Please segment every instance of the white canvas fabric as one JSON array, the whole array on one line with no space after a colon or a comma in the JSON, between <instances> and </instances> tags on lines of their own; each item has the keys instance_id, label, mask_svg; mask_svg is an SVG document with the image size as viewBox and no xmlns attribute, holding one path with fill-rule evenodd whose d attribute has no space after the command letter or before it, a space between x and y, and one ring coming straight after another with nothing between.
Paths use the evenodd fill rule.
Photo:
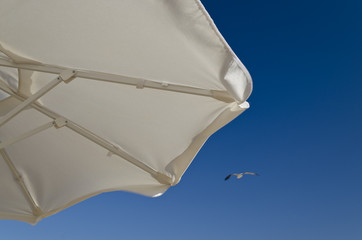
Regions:
<instances>
[{"instance_id":1,"label":"white canvas fabric","mask_svg":"<svg viewBox=\"0 0 362 240\"><path fill-rule=\"evenodd\" d=\"M103 192L121 190L152 196L159 196L180 181L181 177L197 153L209 136L250 107L246 101L251 92L252 84L249 73L224 40L199 0L145 0L99 1L91 0L71 1L27 0L20 1L0 0L0 214L0 218L25 221L33 224L46 217L87 198Z\"/></svg>"}]
</instances>

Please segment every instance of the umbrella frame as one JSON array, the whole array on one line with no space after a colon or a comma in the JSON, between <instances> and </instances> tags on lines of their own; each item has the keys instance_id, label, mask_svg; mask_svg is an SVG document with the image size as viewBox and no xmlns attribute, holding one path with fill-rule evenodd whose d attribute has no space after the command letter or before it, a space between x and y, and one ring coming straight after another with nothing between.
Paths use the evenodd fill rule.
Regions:
<instances>
[{"instance_id":1,"label":"umbrella frame","mask_svg":"<svg viewBox=\"0 0 362 240\"><path fill-rule=\"evenodd\" d=\"M83 70L77 70L64 67L42 64L34 64L33 61L29 60L30 63L17 63L9 59L0 57L0 66L48 73L55 74L59 74L56 78L52 80L37 92L26 99L19 95L11 88L2 84L0 85L0 89L21 101L22 103L18 105L5 115L0 121L0 127L10 120L27 107L31 106L54 120L54 121L46 124L21 135L0 143L0 150L16 142L33 135L50 127L54 126L58 128L66 126L74 131L108 150L149 173L162 184L166 184L172 186L177 184L174 178L159 172L123 151L117 146L76 124L62 116L51 111L36 103L36 101L62 82L69 83L76 77L92 80L96 80L123 84L132 85L139 89L145 88L151 88L166 91L170 91L203 96L207 97L211 97L221 101L229 103L235 101L227 91L214 90L204 89L150 80L106 73ZM62 123L60 127L60 119ZM21 62L27 62L26 60Z\"/></svg>"},{"instance_id":2,"label":"umbrella frame","mask_svg":"<svg viewBox=\"0 0 362 240\"><path fill-rule=\"evenodd\" d=\"M72 80L77 77L127 84L131 84L139 88L147 87L180 92L207 96L211 96L212 92L205 90L190 87L180 86L173 84L165 84L158 86L158 83L143 79L138 81L134 78L96 72L81 71L48 65L24 64L18 64L4 58L0 58L0 66L37 71L42 72L59 74L58 76L47 84L37 92L26 99L17 94L14 90L2 84L0 85L0 89L12 96L16 98L22 102L10 111L2 118L0 120L0 127L10 120L23 110L30 106L53 119L53 121L30 131L0 143L0 150L3 150L5 147L23 139L31 136L53 126L57 128L66 126L86 138L103 147L112 153L117 155L145 171L152 175L157 180L163 184L174 185L174 179L166 175L155 170L122 150L117 146L65 118L36 103L36 100L43 96L56 86L62 82L68 83ZM140 83L142 81L142 86Z\"/></svg>"},{"instance_id":3,"label":"umbrella frame","mask_svg":"<svg viewBox=\"0 0 362 240\"><path fill-rule=\"evenodd\" d=\"M55 79L51 80L43 87L33 94L26 97L18 93L18 90L0 80L0 89L6 93L11 97L17 99L20 103L0 118L0 127L8 122L23 110L30 107L52 119L51 121L24 133L6 140L0 143L0 153L6 163L11 171L15 180L20 186L32 210L36 222L42 218L46 217L87 198L106 191L113 191L119 189L112 189L102 190L73 200L62 207L48 212L43 212L29 192L23 178L10 158L5 149L8 146L26 138L34 135L52 127L59 128L65 127L108 150L110 154L114 154L118 156L148 173L154 178L162 184L167 185L167 187L176 185L187 168L190 162L183 162L184 158L192 160L208 137L244 111L250 107L246 101L247 97L238 98L227 86L228 91L221 90L205 89L190 86L180 85L162 81L113 74L79 69L73 69L65 67L46 64L27 59L14 53L3 47L0 42L0 53L4 53L6 56L0 54L0 66L31 71L48 73L58 75ZM77 124L40 104L37 100L63 82L68 83L76 78L91 80L103 81L134 86L138 89L148 88L155 89L162 91L169 91L213 98L226 103L231 103L229 108L220 113L218 117L202 131L193 138L192 142L186 150L172 161L178 164L177 173L162 173L142 162L121 149L121 147ZM210 26L224 46L231 54L237 64L241 69L247 79L251 82L251 78L248 72L244 66L236 56L217 29L204 7L199 0L195 0L195 2L206 18ZM4 214L1 218L17 219L25 221L34 222L33 218L12 216Z\"/></svg>"},{"instance_id":4,"label":"umbrella frame","mask_svg":"<svg viewBox=\"0 0 362 240\"><path fill-rule=\"evenodd\" d=\"M199 95L207 97L211 97L224 102L233 102L236 100L231 97L227 91L213 90L203 89L175 84L171 84L164 82L160 82L144 79L98 72L82 70L76 70L63 67L41 64L23 63L19 63L0 57L0 66L55 74L59 75L47 84L37 92L26 99L19 95L12 89L2 84L0 85L0 89L21 101L22 103L18 105L4 116L0 121L0 127L10 120L27 107L30 106L41 112L49 117L54 119L54 121L9 140L0 144L0 150L20 140L35 134L52 126L58 127L66 126L81 135L101 146L105 148L112 153L121 157L152 175L156 179L161 183L173 186L177 183L174 178L166 175L155 170L122 150L117 146L78 125L67 119L36 103L36 100L43 96L56 86L62 82L68 83L78 77L86 79L104 81L122 84L133 85L140 90L145 87L167 91L182 92L180 93ZM247 109L249 105L244 103L239 105L242 108ZM63 122L62 126L58 125L61 118Z\"/></svg>"}]
</instances>

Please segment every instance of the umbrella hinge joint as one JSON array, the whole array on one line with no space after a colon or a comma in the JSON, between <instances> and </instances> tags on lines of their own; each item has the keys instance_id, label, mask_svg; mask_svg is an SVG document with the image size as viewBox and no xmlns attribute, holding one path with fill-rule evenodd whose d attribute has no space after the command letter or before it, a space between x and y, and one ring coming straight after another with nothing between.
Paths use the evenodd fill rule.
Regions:
<instances>
[{"instance_id":1,"label":"umbrella hinge joint","mask_svg":"<svg viewBox=\"0 0 362 240\"><path fill-rule=\"evenodd\" d=\"M56 118L53 123L56 129L57 127L57 129L63 127L68 124L68 120L64 118Z\"/></svg>"},{"instance_id":2,"label":"umbrella hinge joint","mask_svg":"<svg viewBox=\"0 0 362 240\"><path fill-rule=\"evenodd\" d=\"M14 177L15 181L19 183L23 183L24 182L23 177L23 176L19 174L20 175L17 175Z\"/></svg>"},{"instance_id":3,"label":"umbrella hinge joint","mask_svg":"<svg viewBox=\"0 0 362 240\"><path fill-rule=\"evenodd\" d=\"M139 89L143 89L145 85L145 80L143 79L139 79L137 82L136 88Z\"/></svg>"},{"instance_id":4,"label":"umbrella hinge joint","mask_svg":"<svg viewBox=\"0 0 362 240\"><path fill-rule=\"evenodd\" d=\"M76 78L77 71L69 69L62 71L59 75L58 80L62 80L66 83L68 83L74 79L75 78Z\"/></svg>"}]
</instances>

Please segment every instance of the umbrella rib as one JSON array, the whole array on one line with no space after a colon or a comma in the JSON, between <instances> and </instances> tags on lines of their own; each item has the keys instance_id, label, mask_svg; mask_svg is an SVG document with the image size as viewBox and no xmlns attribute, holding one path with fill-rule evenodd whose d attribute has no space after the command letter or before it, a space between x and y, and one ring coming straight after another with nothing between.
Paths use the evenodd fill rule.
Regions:
<instances>
[{"instance_id":1,"label":"umbrella rib","mask_svg":"<svg viewBox=\"0 0 362 240\"><path fill-rule=\"evenodd\" d=\"M77 70L76 77L87 79L110 82L129 85L136 86L136 88L149 88L167 91L177 92L181 93L190 94L208 97L211 97L218 100L229 103L235 101L229 94L227 91L219 90L215 90L203 89L195 87L174 84L166 82L159 82L147 79L135 77L125 76L113 74L91 71L81 70ZM8 60L0 57L0 66L22 69L55 74L59 74L65 70L74 70L68 68L50 65L22 64L15 63Z\"/></svg>"},{"instance_id":2,"label":"umbrella rib","mask_svg":"<svg viewBox=\"0 0 362 240\"><path fill-rule=\"evenodd\" d=\"M125 160L145 171L148 173L161 183L168 185L173 185L175 179L157 171L151 167L135 158L118 147L111 143L105 139L86 129L76 124L62 116L36 103L32 103L30 106L49 117L55 120L55 122L51 122L56 125L56 121L59 119L63 120L65 126L84 137L93 142L104 148ZM1 89L10 95L16 98L21 101L25 100L24 98L14 93L9 91L5 88L0 85L0 89Z\"/></svg>"},{"instance_id":3,"label":"umbrella rib","mask_svg":"<svg viewBox=\"0 0 362 240\"><path fill-rule=\"evenodd\" d=\"M163 184L172 185L173 181L174 180L170 177L166 175L155 170L146 164L140 161L118 147L114 145L105 139L74 123L70 121L69 121L67 125L66 126L70 129L74 131L82 136L104 148L122 158L152 175L158 181Z\"/></svg>"},{"instance_id":4,"label":"umbrella rib","mask_svg":"<svg viewBox=\"0 0 362 240\"><path fill-rule=\"evenodd\" d=\"M48 83L46 86L41 89L36 93L25 100L14 108L3 117L0 120L0 127L2 126L28 106L32 103L38 99L42 96L61 82L61 79L57 78Z\"/></svg>"},{"instance_id":5,"label":"umbrella rib","mask_svg":"<svg viewBox=\"0 0 362 240\"><path fill-rule=\"evenodd\" d=\"M29 204L32 210L33 215L37 217L42 216L43 212L35 201L25 183L23 178L14 165L9 156L5 150L6 149L0 149L0 153L6 163L11 171L14 178L19 185Z\"/></svg>"},{"instance_id":6,"label":"umbrella rib","mask_svg":"<svg viewBox=\"0 0 362 240\"><path fill-rule=\"evenodd\" d=\"M48 83L38 91L34 94L32 95L14 108L3 117L0 120L0 127L10 120L18 114L28 106L47 93L61 82L63 81L68 82L72 79L74 78L75 72L74 70L68 71L66 70L62 72L57 77Z\"/></svg>"},{"instance_id":7,"label":"umbrella rib","mask_svg":"<svg viewBox=\"0 0 362 240\"><path fill-rule=\"evenodd\" d=\"M54 121L47 123L29 131L8 140L4 141L0 143L0 149L3 149L17 142L34 135L49 128L54 126L55 125L55 121Z\"/></svg>"}]
</instances>

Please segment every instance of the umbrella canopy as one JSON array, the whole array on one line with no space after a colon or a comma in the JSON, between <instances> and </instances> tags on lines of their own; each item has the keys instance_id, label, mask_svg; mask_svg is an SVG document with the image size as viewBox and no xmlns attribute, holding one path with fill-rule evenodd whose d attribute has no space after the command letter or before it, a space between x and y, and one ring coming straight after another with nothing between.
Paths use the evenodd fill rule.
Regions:
<instances>
[{"instance_id":1,"label":"umbrella canopy","mask_svg":"<svg viewBox=\"0 0 362 240\"><path fill-rule=\"evenodd\" d=\"M224 40L199 0L124 0L120 1L72 0L55 1L29 0L18 1L0 0L0 183L0 218L18 220L34 223L78 202L102 192L120 190L151 196L158 196L177 183L197 153L209 136L243 112L249 105L246 101L251 92L252 84L249 73Z\"/></svg>"}]
</instances>

